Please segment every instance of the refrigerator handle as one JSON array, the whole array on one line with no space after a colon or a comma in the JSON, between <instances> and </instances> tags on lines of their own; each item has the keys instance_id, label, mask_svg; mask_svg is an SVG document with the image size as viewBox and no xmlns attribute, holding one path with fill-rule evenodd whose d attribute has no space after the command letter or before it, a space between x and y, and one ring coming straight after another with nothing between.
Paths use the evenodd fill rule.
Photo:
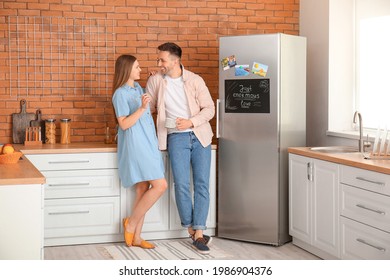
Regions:
<instances>
[{"instance_id":1,"label":"refrigerator handle","mask_svg":"<svg viewBox=\"0 0 390 280\"><path fill-rule=\"evenodd\" d=\"M220 115L219 117L220 109L220 99L217 99L216 106L216 138L219 138L220 137L219 128L219 119Z\"/></svg>"}]
</instances>

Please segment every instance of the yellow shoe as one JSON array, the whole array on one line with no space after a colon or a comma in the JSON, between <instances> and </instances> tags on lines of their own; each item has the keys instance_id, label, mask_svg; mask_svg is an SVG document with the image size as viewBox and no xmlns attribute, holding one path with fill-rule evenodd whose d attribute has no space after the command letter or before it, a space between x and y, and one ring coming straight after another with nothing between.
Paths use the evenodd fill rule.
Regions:
<instances>
[{"instance_id":1,"label":"yellow shoe","mask_svg":"<svg viewBox=\"0 0 390 280\"><path fill-rule=\"evenodd\" d=\"M155 245L151 243L144 240L142 240L140 244L135 244L134 241L132 245L136 247L139 247L143 249L154 249L155 247Z\"/></svg>"},{"instance_id":2,"label":"yellow shoe","mask_svg":"<svg viewBox=\"0 0 390 280\"><path fill-rule=\"evenodd\" d=\"M134 233L127 232L126 227L126 226L128 222L128 218L124 218L123 220L124 234L124 238L125 242L128 247L132 246L133 241L134 237Z\"/></svg>"}]
</instances>

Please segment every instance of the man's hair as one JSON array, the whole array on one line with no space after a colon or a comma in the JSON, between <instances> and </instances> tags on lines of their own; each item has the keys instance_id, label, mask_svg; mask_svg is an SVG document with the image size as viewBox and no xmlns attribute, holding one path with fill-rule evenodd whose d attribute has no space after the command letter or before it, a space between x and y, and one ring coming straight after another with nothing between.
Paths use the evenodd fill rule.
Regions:
<instances>
[{"instance_id":1,"label":"man's hair","mask_svg":"<svg viewBox=\"0 0 390 280\"><path fill-rule=\"evenodd\" d=\"M168 42L163 44L159 46L158 45L158 50L161 51L166 51L170 53L172 55L173 55L177 56L180 60L182 55L182 50L177 44L169 42Z\"/></svg>"}]
</instances>

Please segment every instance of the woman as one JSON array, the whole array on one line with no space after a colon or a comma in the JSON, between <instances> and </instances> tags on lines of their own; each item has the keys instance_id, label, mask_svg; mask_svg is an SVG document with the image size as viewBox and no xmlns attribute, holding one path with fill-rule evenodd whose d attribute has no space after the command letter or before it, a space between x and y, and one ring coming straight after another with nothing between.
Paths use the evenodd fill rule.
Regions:
<instances>
[{"instance_id":1,"label":"woman","mask_svg":"<svg viewBox=\"0 0 390 280\"><path fill-rule=\"evenodd\" d=\"M140 75L141 69L137 60L133 55L122 55L116 60L113 87L114 94L112 100L119 126L118 135L118 156L119 176L124 187L130 187L134 186L136 194L134 205L131 216L123 219L124 233L125 242L127 246L137 246L146 249L153 249L155 246L151 243L146 241L141 238L141 233L145 214L161 196L167 188L167 183L164 176L164 166L161 154L158 148L157 140L154 123L149 108L150 97L144 93L142 88L136 80L140 80Z\"/></svg>"}]
</instances>

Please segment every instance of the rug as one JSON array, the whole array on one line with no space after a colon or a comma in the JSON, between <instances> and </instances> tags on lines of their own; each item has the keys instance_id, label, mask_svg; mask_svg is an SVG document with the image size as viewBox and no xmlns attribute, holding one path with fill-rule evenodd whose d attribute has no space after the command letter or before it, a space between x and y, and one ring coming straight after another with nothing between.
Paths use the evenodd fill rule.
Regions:
<instances>
[{"instance_id":1,"label":"rug","mask_svg":"<svg viewBox=\"0 0 390 280\"><path fill-rule=\"evenodd\" d=\"M229 257L223 250L214 245L210 245L210 253L206 255L201 254L194 250L190 241L186 240L172 241L152 241L156 245L155 249L146 250L138 247L128 247L123 243L115 245L106 246L102 247L111 255L114 260L198 260L217 259L221 259Z\"/></svg>"}]
</instances>

